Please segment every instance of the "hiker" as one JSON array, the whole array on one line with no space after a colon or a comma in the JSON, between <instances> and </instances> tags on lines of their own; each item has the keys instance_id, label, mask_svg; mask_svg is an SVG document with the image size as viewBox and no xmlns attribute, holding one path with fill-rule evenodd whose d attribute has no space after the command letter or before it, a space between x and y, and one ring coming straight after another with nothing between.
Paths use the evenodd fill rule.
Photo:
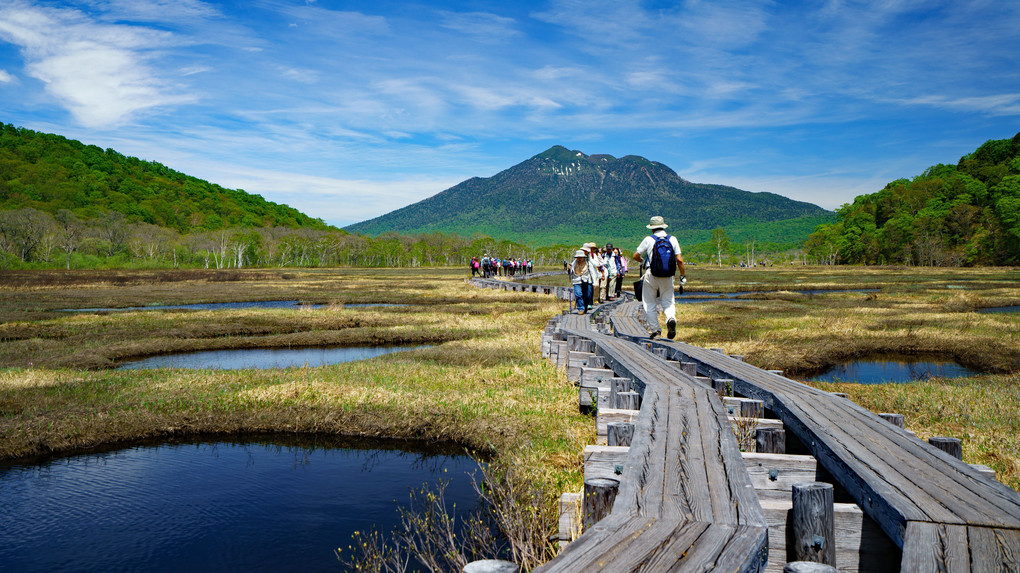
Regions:
<instances>
[{"instance_id":1,"label":"hiker","mask_svg":"<svg viewBox=\"0 0 1020 573\"><path fill-rule=\"evenodd\" d=\"M471 261L470 266L472 273L472 278L476 277L479 273L480 267L480 263L477 257L472 257Z\"/></svg>"},{"instance_id":2,"label":"hiker","mask_svg":"<svg viewBox=\"0 0 1020 573\"><path fill-rule=\"evenodd\" d=\"M601 296L602 300L607 301L613 300L615 293L615 287L618 268L614 256L613 245L608 242L602 252L602 256L605 263L606 273L606 280L600 284L602 289Z\"/></svg>"},{"instance_id":3,"label":"hiker","mask_svg":"<svg viewBox=\"0 0 1020 573\"><path fill-rule=\"evenodd\" d=\"M642 301L644 310L650 326L653 330L650 334L650 339L661 335L656 308L657 304L661 305L666 321L668 339L674 339L676 331L676 315L674 295L674 277L679 270L681 286L686 283L684 263L679 245L675 237L668 235L665 230L668 226L661 216L653 216L646 227L653 232L640 243L632 258L645 268L642 278Z\"/></svg>"},{"instance_id":4,"label":"hiker","mask_svg":"<svg viewBox=\"0 0 1020 573\"><path fill-rule=\"evenodd\" d=\"M575 253L574 263L569 268L572 277L571 281L573 286L575 305L578 314L585 314L591 307L591 291L593 290L592 277L592 272L594 269L591 265L588 255L586 251L578 249Z\"/></svg>"},{"instance_id":5,"label":"hiker","mask_svg":"<svg viewBox=\"0 0 1020 573\"><path fill-rule=\"evenodd\" d=\"M606 278L606 268L605 261L600 254L600 250L594 242L583 244L582 249L587 249L590 263L593 264L597 272L594 277L593 292L593 302L604 302L602 295Z\"/></svg>"},{"instance_id":6,"label":"hiker","mask_svg":"<svg viewBox=\"0 0 1020 573\"><path fill-rule=\"evenodd\" d=\"M614 294L616 298L620 297L622 293L622 287L626 273L627 273L628 269L625 256L623 257L619 248L614 248L613 259L617 267L616 281L615 285Z\"/></svg>"},{"instance_id":7,"label":"hiker","mask_svg":"<svg viewBox=\"0 0 1020 573\"><path fill-rule=\"evenodd\" d=\"M598 282L602 272L600 268L601 262L596 260L593 256L595 249L595 243L586 243L581 246L580 250L584 252L588 263L589 279L590 288L587 289L587 296L585 301L587 310L591 310L594 305Z\"/></svg>"}]
</instances>

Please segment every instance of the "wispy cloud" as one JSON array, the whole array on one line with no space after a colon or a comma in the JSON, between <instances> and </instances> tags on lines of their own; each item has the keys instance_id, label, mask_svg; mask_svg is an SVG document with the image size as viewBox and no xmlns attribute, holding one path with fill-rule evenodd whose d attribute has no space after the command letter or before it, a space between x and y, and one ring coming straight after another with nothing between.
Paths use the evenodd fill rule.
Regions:
<instances>
[{"instance_id":1,"label":"wispy cloud","mask_svg":"<svg viewBox=\"0 0 1020 573\"><path fill-rule=\"evenodd\" d=\"M136 27L99 23L77 10L40 8L21 2L16 2L0 9L0 38L20 46L26 61L25 70L28 75L43 82L48 93L68 109L82 125L93 127L105 127L125 122L138 113L149 108L192 102L194 98L177 91L169 80L160 76L151 62L159 57L158 51L174 44L173 35L154 29L143 30Z\"/></svg>"},{"instance_id":2,"label":"wispy cloud","mask_svg":"<svg viewBox=\"0 0 1020 573\"><path fill-rule=\"evenodd\" d=\"M0 83L12 83L17 79L6 71L7 70L0 69Z\"/></svg>"}]
</instances>

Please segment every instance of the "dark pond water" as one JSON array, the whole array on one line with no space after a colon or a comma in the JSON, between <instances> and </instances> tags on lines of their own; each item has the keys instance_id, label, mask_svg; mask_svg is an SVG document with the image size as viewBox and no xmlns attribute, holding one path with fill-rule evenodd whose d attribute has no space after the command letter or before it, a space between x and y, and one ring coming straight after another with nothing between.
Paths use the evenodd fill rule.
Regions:
<instances>
[{"instance_id":1,"label":"dark pond water","mask_svg":"<svg viewBox=\"0 0 1020 573\"><path fill-rule=\"evenodd\" d=\"M239 309L319 309L331 306L326 304L303 304L297 300L278 300L274 301L262 301L190 304L176 305L155 305L136 307L64 309L61 311L68 312L106 312L152 310L216 310ZM344 307L358 308L363 307L387 307L408 306L405 304L381 303L344 303Z\"/></svg>"},{"instance_id":2,"label":"dark pond water","mask_svg":"<svg viewBox=\"0 0 1020 573\"><path fill-rule=\"evenodd\" d=\"M352 532L376 529L387 534L398 521L397 504L407 505L409 490L443 479L449 482L445 495L461 512L475 508L477 500L470 478L479 465L467 456L447 453L309 445L275 440L274 442L166 444L144 446L54 460L38 465L0 466L0 570L24 572L193 571L342 571L333 552L336 547L348 547Z\"/></svg>"},{"instance_id":3,"label":"dark pond water","mask_svg":"<svg viewBox=\"0 0 1020 573\"><path fill-rule=\"evenodd\" d=\"M1015 306L993 307L987 308L983 308L978 310L979 313L1013 313L1020 312L1020 305L1013 305Z\"/></svg>"},{"instance_id":4,"label":"dark pond water","mask_svg":"<svg viewBox=\"0 0 1020 573\"><path fill-rule=\"evenodd\" d=\"M292 348L280 349L244 349L207 351L155 356L122 364L118 369L188 368L195 369L266 369L309 366L314 367L363 360L390 353L417 349L423 346L391 346L385 347Z\"/></svg>"},{"instance_id":5,"label":"dark pond water","mask_svg":"<svg viewBox=\"0 0 1020 573\"><path fill-rule=\"evenodd\" d=\"M712 301L736 299L741 296L760 294L766 294L774 291L741 291L735 292L717 293L702 291L686 291L682 294L675 297L677 303L683 303L687 304L708 302ZM808 295L820 295L838 293L875 292L879 292L880 289L837 289L833 290L813 289L788 291Z\"/></svg>"},{"instance_id":6,"label":"dark pond water","mask_svg":"<svg viewBox=\"0 0 1020 573\"><path fill-rule=\"evenodd\" d=\"M845 382L855 382L865 384L892 383L902 383L933 378L951 378L977 375L981 373L952 362L942 361L908 361L899 359L889 360L863 360L836 366L822 374L808 379L812 381Z\"/></svg>"}]
</instances>

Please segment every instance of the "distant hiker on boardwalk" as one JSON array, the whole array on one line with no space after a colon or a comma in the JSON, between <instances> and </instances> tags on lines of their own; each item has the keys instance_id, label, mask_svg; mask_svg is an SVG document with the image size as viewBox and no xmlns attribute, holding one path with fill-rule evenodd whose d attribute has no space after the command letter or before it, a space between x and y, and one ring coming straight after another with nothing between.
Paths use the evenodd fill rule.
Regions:
<instances>
[{"instance_id":1,"label":"distant hiker on boardwalk","mask_svg":"<svg viewBox=\"0 0 1020 573\"><path fill-rule=\"evenodd\" d=\"M594 265L595 273L593 288L593 302L606 302L602 296L604 289L607 274L605 262L596 243L591 242L583 244L582 248L588 252L589 264Z\"/></svg>"},{"instance_id":2,"label":"distant hiker on boardwalk","mask_svg":"<svg viewBox=\"0 0 1020 573\"><path fill-rule=\"evenodd\" d=\"M605 264L606 274L606 280L600 284L601 290L600 297L602 301L612 301L615 297L615 286L618 269L615 258L612 243L607 243L601 255Z\"/></svg>"},{"instance_id":3,"label":"distant hiker on boardwalk","mask_svg":"<svg viewBox=\"0 0 1020 573\"><path fill-rule=\"evenodd\" d=\"M675 237L668 235L665 230L668 227L661 216L653 216L647 226L653 233L642 241L633 255L633 259L642 264L646 269L642 277L642 304L652 331L650 335L651 339L661 335L656 308L657 304L661 306L666 319L668 338L674 339L676 331L676 315L674 295L674 277L679 269L681 286L686 283L684 263L679 245Z\"/></svg>"},{"instance_id":4,"label":"distant hiker on boardwalk","mask_svg":"<svg viewBox=\"0 0 1020 573\"><path fill-rule=\"evenodd\" d=\"M592 276L593 269L590 263L587 252L583 250L576 250L573 263L570 267L571 279L574 293L575 307L579 314L585 314L591 307L591 293L593 289Z\"/></svg>"},{"instance_id":5,"label":"distant hiker on boardwalk","mask_svg":"<svg viewBox=\"0 0 1020 573\"><path fill-rule=\"evenodd\" d=\"M470 266L472 273L472 278L480 274L480 262L477 257L472 257L471 261Z\"/></svg>"},{"instance_id":6,"label":"distant hiker on boardwalk","mask_svg":"<svg viewBox=\"0 0 1020 573\"><path fill-rule=\"evenodd\" d=\"M615 281L614 297L619 298L621 295L624 278L628 270L626 259L621 253L620 248L613 248L613 259L617 267L616 282Z\"/></svg>"}]
</instances>

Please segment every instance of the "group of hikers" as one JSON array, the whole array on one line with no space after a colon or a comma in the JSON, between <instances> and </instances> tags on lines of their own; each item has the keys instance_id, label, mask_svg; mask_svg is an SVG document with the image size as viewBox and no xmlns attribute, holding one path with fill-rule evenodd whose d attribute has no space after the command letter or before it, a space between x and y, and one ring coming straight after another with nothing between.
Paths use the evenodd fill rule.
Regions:
<instances>
[{"instance_id":1,"label":"group of hikers","mask_svg":"<svg viewBox=\"0 0 1020 573\"><path fill-rule=\"evenodd\" d=\"M470 265L472 273L472 277L479 276L486 278L497 276L515 277L518 273L523 275L530 274L533 270L533 260L512 258L504 259L491 257L486 252L480 259L476 256L472 258Z\"/></svg>"},{"instance_id":2,"label":"group of hikers","mask_svg":"<svg viewBox=\"0 0 1020 573\"><path fill-rule=\"evenodd\" d=\"M652 330L649 335L652 339L662 334L659 325L657 307L661 307L666 319L667 337L672 339L676 336L675 279L678 273L680 287L686 283L685 268L678 240L666 232L667 225L661 216L653 216L646 227L650 232L637 247L630 260L609 242L602 249L593 242L585 243L575 252L573 262L563 262L572 284L574 308L579 315L589 313L597 303L611 301L621 296L624 279L629 271L629 261L639 263L639 278L634 284L636 298L642 302L644 311ZM490 256L486 253L481 258L473 257L470 266L473 277L513 276L529 274L533 271L533 261L525 259L502 259Z\"/></svg>"},{"instance_id":3,"label":"group of hikers","mask_svg":"<svg viewBox=\"0 0 1020 573\"><path fill-rule=\"evenodd\" d=\"M666 319L667 337L673 339L676 333L676 314L674 294L674 279L679 271L681 289L686 282L685 267L678 241L664 230L668 227L661 216L654 216L646 227L652 233L641 241L631 259L639 264L640 278L635 285L635 297L642 301L644 312L653 330L650 334L651 339L661 335L658 319L657 306L661 306ZM600 250L595 243L586 243L574 253L574 261L568 267L573 289L576 310L580 315L590 311L596 302L613 300L621 294L623 280L628 271L627 259L621 255L619 249L608 244Z\"/></svg>"}]
</instances>

